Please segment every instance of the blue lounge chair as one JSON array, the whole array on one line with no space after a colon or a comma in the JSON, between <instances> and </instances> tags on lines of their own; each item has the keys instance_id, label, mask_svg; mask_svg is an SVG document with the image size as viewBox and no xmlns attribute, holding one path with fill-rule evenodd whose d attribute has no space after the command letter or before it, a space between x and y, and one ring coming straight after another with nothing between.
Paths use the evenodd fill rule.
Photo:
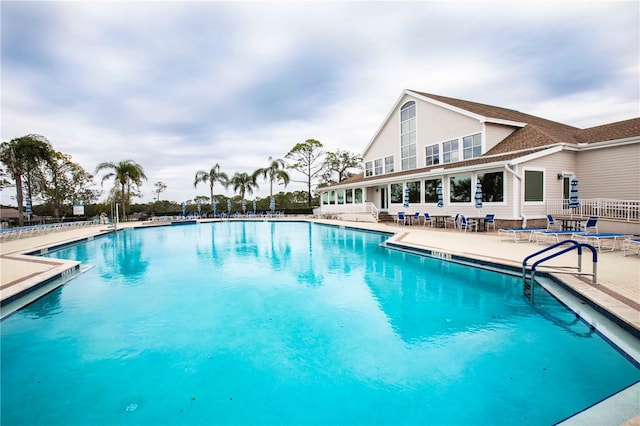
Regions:
<instances>
[{"instance_id":1,"label":"blue lounge chair","mask_svg":"<svg viewBox=\"0 0 640 426\"><path fill-rule=\"evenodd\" d=\"M445 228L446 228L450 225L451 225L455 228L459 227L458 226L458 222L460 215L461 214L456 214L455 218L450 218L452 217L447 218L445 222Z\"/></svg>"},{"instance_id":2,"label":"blue lounge chair","mask_svg":"<svg viewBox=\"0 0 640 426\"><path fill-rule=\"evenodd\" d=\"M625 256L626 256L634 250L636 255L640 253L640 238L631 238L623 240L622 248L624 255Z\"/></svg>"},{"instance_id":3,"label":"blue lounge chair","mask_svg":"<svg viewBox=\"0 0 640 426\"><path fill-rule=\"evenodd\" d=\"M420 214L419 212L415 212L413 217L411 219L411 224L413 224L418 223L419 225L420 219Z\"/></svg>"},{"instance_id":4,"label":"blue lounge chair","mask_svg":"<svg viewBox=\"0 0 640 426\"><path fill-rule=\"evenodd\" d=\"M621 241L628 239L633 236L629 234L611 233L581 233L579 234L574 234L574 238L579 241L588 243L596 247L597 247L598 251L602 251L604 241L610 241L612 242L610 251L614 251L617 241Z\"/></svg>"},{"instance_id":5,"label":"blue lounge chair","mask_svg":"<svg viewBox=\"0 0 640 426\"><path fill-rule=\"evenodd\" d=\"M404 225L406 225L407 219L405 215L405 212L398 212L397 215L396 219L396 223L401 223Z\"/></svg>"},{"instance_id":6,"label":"blue lounge chair","mask_svg":"<svg viewBox=\"0 0 640 426\"><path fill-rule=\"evenodd\" d=\"M575 235L580 235L583 233L569 230L541 230L539 231L535 231L534 235L536 243L545 243L550 242L547 240L552 240L556 243L560 242L560 237L571 238Z\"/></svg>"},{"instance_id":7,"label":"blue lounge chair","mask_svg":"<svg viewBox=\"0 0 640 426\"><path fill-rule=\"evenodd\" d=\"M498 230L498 234L501 240L506 239L512 239L516 243L524 241L529 242L533 239L533 233L539 231L545 231L541 228L503 228Z\"/></svg>"}]
</instances>

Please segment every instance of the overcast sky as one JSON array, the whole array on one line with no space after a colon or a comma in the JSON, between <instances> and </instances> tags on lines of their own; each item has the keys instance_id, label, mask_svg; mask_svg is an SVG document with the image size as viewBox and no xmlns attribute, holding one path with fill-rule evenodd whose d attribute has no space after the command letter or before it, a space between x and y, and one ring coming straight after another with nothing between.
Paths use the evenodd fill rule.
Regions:
<instances>
[{"instance_id":1,"label":"overcast sky","mask_svg":"<svg viewBox=\"0 0 640 426\"><path fill-rule=\"evenodd\" d=\"M218 163L229 176L267 166L268 157L281 158L297 143L313 138L321 141L329 152L338 149L361 153L405 88L509 108L583 128L639 116L640 22L638 1L576 2L320 2L88 2L15 2L2 0L1 5L1 134L3 142L32 132L46 137L56 150L69 154L91 174L99 162L132 159L143 166L149 181L142 188L144 202L153 200L153 183L163 181L168 187L160 198L179 202L210 193L207 185L193 186L195 172ZM2 190L2 203L13 204L14 188ZM258 196L268 195L269 185L261 181ZM303 189L301 185L291 184L286 190ZM293 179L304 178L292 171Z\"/></svg>"}]
</instances>

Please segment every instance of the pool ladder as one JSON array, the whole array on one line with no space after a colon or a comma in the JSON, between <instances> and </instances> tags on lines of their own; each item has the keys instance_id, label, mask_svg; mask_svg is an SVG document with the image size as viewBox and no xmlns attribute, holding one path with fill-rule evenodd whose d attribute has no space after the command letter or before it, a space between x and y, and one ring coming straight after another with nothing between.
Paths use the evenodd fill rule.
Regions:
<instances>
[{"instance_id":1,"label":"pool ladder","mask_svg":"<svg viewBox=\"0 0 640 426\"><path fill-rule=\"evenodd\" d=\"M533 304L534 300L535 278L536 269L541 263L559 256L574 250L578 251L578 263L577 267L554 267L553 272L558 273L570 273L576 275L590 275L592 278L592 283L597 285L597 252L596 248L589 244L568 239L554 244L536 252L526 257L522 263L523 293ZM582 273L582 250L584 247L592 251L592 264L593 266L592 273ZM534 261L529 267L528 262L533 259L550 251L565 245L569 246L549 254L544 257Z\"/></svg>"}]
</instances>

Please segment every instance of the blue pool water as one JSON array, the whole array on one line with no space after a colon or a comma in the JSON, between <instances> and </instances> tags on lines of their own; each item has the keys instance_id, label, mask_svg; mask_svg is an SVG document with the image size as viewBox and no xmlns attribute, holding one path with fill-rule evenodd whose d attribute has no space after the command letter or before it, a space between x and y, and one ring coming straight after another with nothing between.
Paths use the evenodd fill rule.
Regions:
<instances>
[{"instance_id":1,"label":"blue pool water","mask_svg":"<svg viewBox=\"0 0 640 426\"><path fill-rule=\"evenodd\" d=\"M487 424L553 424L639 380L640 370L542 290L534 306L523 297L519 278L380 247L387 235L298 222L227 222L123 231L48 254L53 257L75 259L94 266L82 275L1 322L1 416L3 425L121 425L288 424L292 425Z\"/></svg>"}]
</instances>

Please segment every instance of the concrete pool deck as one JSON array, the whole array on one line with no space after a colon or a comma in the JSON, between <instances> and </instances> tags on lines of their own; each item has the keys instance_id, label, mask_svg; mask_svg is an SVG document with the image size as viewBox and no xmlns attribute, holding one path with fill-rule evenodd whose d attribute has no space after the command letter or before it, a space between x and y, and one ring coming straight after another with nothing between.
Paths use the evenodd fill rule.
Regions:
<instances>
[{"instance_id":1,"label":"concrete pool deck","mask_svg":"<svg viewBox=\"0 0 640 426\"><path fill-rule=\"evenodd\" d=\"M379 223L352 222L333 220L313 220L318 223L393 233L389 241L402 246L486 262L520 268L525 257L547 246L529 242L515 242L511 240L502 240L496 232L462 232L451 229L440 229ZM24 253L39 251L50 247L96 237L110 231L103 224L0 243L0 300L5 300L77 266L77 262L72 262L25 255ZM622 251L618 249L613 251L601 251L598 256L598 285L592 285L586 277L579 278L571 274L557 275L565 284L626 324L640 331L640 255L624 256ZM575 266L578 258L574 253L568 253L549 262L551 266ZM591 257L588 250L583 260L583 272L592 272ZM121 223L118 228L145 227L150 222ZM640 414L626 423L630 425L640 425ZM280 218L272 220L297 220L290 218ZM640 413L640 400L635 411Z\"/></svg>"}]
</instances>

